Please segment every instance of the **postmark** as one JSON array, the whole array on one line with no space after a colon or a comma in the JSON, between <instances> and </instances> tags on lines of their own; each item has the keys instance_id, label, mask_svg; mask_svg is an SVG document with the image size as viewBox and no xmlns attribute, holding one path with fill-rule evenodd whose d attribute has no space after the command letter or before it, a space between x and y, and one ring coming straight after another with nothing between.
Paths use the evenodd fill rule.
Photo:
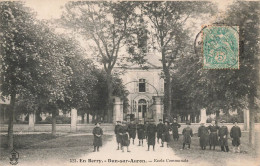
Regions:
<instances>
[{"instance_id":1,"label":"postmark","mask_svg":"<svg viewBox=\"0 0 260 166\"><path fill-rule=\"evenodd\" d=\"M203 69L239 69L239 27L237 26L229 26L211 25L213 26L209 26L203 27L202 32L202 40L203 46L202 44L203 62Z\"/></svg>"}]
</instances>

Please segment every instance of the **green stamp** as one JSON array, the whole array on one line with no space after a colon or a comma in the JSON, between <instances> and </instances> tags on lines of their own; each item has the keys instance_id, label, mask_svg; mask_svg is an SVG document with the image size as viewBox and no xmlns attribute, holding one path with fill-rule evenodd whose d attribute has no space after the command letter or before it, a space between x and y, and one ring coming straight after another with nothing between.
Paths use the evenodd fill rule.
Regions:
<instances>
[{"instance_id":1,"label":"green stamp","mask_svg":"<svg viewBox=\"0 0 260 166\"><path fill-rule=\"evenodd\" d=\"M239 69L239 27L237 26L216 26L212 25L214 26L210 26L203 28L202 33L202 37L203 45L202 49L203 53L203 68L206 69Z\"/></svg>"}]
</instances>

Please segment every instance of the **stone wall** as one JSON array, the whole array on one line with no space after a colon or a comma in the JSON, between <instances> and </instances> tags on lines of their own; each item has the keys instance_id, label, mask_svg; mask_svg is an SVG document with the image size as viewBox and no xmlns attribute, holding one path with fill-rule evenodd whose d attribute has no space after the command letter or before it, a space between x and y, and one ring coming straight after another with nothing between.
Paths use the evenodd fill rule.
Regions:
<instances>
[{"instance_id":1,"label":"stone wall","mask_svg":"<svg viewBox=\"0 0 260 166\"><path fill-rule=\"evenodd\" d=\"M82 132L91 133L95 125L93 124L77 124L76 129L77 132ZM51 132L51 124L35 124L33 132ZM28 132L29 130L29 125L27 124L14 124L14 132ZM70 124L57 124L56 128L57 130L57 132L69 132L71 131ZM104 132L111 133L115 132L114 131L114 124L101 124L101 128L103 128ZM8 129L8 125L6 124L2 124L0 128L0 132L4 132L7 134ZM192 130L193 128L194 133L197 133L199 125L201 124L196 123L192 123L191 126ZM255 126L256 131L259 132L260 132L260 123L256 123ZM179 123L181 124L181 128L179 130L180 135L183 129L186 125L185 123ZM233 124L231 123L227 123L225 125L229 128L229 132ZM244 131L244 124L242 123L237 124L239 125L242 131ZM207 127L210 124L206 124Z\"/></svg>"}]
</instances>

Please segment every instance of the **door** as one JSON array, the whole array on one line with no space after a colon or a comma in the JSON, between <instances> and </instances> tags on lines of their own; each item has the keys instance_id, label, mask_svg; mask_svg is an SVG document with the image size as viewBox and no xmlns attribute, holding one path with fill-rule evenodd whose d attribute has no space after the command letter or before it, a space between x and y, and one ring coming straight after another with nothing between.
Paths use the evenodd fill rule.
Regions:
<instances>
[{"instance_id":1,"label":"door","mask_svg":"<svg viewBox=\"0 0 260 166\"><path fill-rule=\"evenodd\" d=\"M147 103L145 99L140 99L138 102L138 119L143 119L141 118L146 119L147 109Z\"/></svg>"}]
</instances>

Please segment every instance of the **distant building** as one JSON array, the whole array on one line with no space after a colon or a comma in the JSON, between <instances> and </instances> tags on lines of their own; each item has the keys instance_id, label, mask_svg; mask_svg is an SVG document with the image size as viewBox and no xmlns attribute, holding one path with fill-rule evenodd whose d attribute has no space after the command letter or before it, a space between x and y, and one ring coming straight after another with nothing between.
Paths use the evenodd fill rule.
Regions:
<instances>
[{"instance_id":1,"label":"distant building","mask_svg":"<svg viewBox=\"0 0 260 166\"><path fill-rule=\"evenodd\" d=\"M133 118L137 120L141 119L145 121L149 119L153 119L156 121L161 118L163 118L163 113L162 98L164 94L164 80L161 76L161 63L156 55L149 54L147 57L148 60L147 65L148 69L143 69L137 65L133 65L124 70L123 74L120 75L126 88L129 92L128 98L129 102L129 107L124 115L124 119L127 116ZM124 69L118 68L114 70L119 71ZM157 108L156 105L161 105Z\"/></svg>"}]
</instances>

